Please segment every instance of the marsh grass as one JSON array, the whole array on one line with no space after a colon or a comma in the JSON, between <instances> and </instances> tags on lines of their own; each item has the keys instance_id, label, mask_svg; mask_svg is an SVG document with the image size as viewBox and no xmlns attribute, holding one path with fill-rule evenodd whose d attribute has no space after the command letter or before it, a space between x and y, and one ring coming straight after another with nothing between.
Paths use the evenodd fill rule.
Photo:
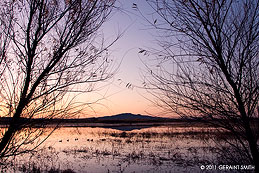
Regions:
<instances>
[{"instance_id":1,"label":"marsh grass","mask_svg":"<svg viewBox=\"0 0 259 173\"><path fill-rule=\"evenodd\" d=\"M64 138L60 138L60 134L54 143L50 143L51 145L44 148L40 151L34 154L28 154L19 159L14 160L12 168L21 172L51 172L63 173L64 171L85 172L108 172L127 172L155 170L157 172L168 170L177 170L181 171L200 170L199 165L212 164L216 164L223 160L217 142L225 146L225 150L229 151L229 145L225 144L222 135L223 133L225 138L228 133L217 130L208 128L190 128L186 129L178 128L168 128L166 127L161 130L151 129L122 132L122 131L107 130L99 131L96 133L89 132L90 135L85 135L82 128L80 133L75 134L68 139L68 135L64 135Z\"/></svg>"}]
</instances>

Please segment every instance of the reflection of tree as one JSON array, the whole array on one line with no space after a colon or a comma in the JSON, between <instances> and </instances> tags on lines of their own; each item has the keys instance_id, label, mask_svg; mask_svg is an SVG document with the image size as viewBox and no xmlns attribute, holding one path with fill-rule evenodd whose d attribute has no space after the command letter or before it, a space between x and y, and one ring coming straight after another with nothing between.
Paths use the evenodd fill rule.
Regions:
<instances>
[{"instance_id":1,"label":"reflection of tree","mask_svg":"<svg viewBox=\"0 0 259 173\"><path fill-rule=\"evenodd\" d=\"M92 91L95 82L106 80L112 76L108 54L108 46L104 47L104 42L97 44L99 37L97 31L107 19L114 5L114 1L93 0L95 1L81 0L60 1L54 0L28 0L11 1L5 0L0 3L0 25L2 32L0 36L1 45L0 50L1 65L0 75L1 81L0 85L1 117L10 117L10 122L8 127L1 136L0 150L1 158L29 151L44 141L35 141L42 135L43 131L38 128L32 128L32 118L43 118L47 119L56 118L62 118L69 115L74 111L79 111L78 104L73 103L73 96L76 94L67 95L75 92L83 93Z\"/></svg>"},{"instance_id":2,"label":"reflection of tree","mask_svg":"<svg viewBox=\"0 0 259 173\"><path fill-rule=\"evenodd\" d=\"M157 61L154 68L150 65L148 67L150 76L145 76L145 86L156 99L156 104L169 112L173 112L185 117L202 118L214 123L230 131L235 138L235 142L230 143L239 150L245 151L241 155L246 156L251 164L258 165L259 161L258 142L258 122L254 119L259 117L258 107L259 93L259 60L258 55L259 49L258 45L259 37L259 2L250 0L244 1L214 1L206 0L202 1L176 0L171 1L161 0L156 1L148 0L147 1L156 13L154 21L148 20L159 32L161 37L160 42L161 49L150 52L157 56ZM143 49L140 53L150 54L151 53Z\"/></svg>"}]
</instances>

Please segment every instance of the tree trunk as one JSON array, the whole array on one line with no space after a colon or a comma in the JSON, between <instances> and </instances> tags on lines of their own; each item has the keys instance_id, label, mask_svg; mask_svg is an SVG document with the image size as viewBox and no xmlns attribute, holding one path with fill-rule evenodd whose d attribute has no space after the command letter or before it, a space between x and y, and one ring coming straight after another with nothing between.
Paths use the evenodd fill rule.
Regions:
<instances>
[{"instance_id":1,"label":"tree trunk","mask_svg":"<svg viewBox=\"0 0 259 173\"><path fill-rule=\"evenodd\" d=\"M12 124L10 124L10 125L2 138L0 145L0 154L1 152L0 158L2 158L5 154L4 149L5 151L5 149L8 145L11 140L11 139L13 136L15 132L15 129L14 129Z\"/></svg>"},{"instance_id":2,"label":"tree trunk","mask_svg":"<svg viewBox=\"0 0 259 173\"><path fill-rule=\"evenodd\" d=\"M246 123L245 126L246 130L245 128L246 132L247 140L249 144L249 146L253 160L253 163L255 167L255 172L258 173L259 173L259 166L258 168L259 162L259 152L257 146L257 142L255 138L249 125L249 124Z\"/></svg>"},{"instance_id":3,"label":"tree trunk","mask_svg":"<svg viewBox=\"0 0 259 173\"><path fill-rule=\"evenodd\" d=\"M17 110L12 118L10 123L9 124L8 130L7 130L1 140L0 145L0 158L4 156L5 154L4 149L8 146L10 141L11 141L13 136L18 129L23 125L19 123L19 119L21 115L22 111L25 106L24 104L19 104L19 107L18 105Z\"/></svg>"}]
</instances>

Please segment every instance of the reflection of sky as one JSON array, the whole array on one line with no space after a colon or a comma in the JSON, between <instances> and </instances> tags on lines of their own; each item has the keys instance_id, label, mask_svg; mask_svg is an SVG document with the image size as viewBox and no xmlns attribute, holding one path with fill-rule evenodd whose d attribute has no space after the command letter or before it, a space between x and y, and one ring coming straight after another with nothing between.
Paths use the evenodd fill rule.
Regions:
<instances>
[{"instance_id":1,"label":"reflection of sky","mask_svg":"<svg viewBox=\"0 0 259 173\"><path fill-rule=\"evenodd\" d=\"M208 161L215 163L217 156L216 150L212 150L208 145L212 146L221 141L216 141L210 138L204 142L204 135L200 136L186 135L183 139L182 135L175 135L179 129L176 124L173 126L167 126L155 127L123 133L117 130L100 128L81 127L77 128L65 127L55 130L51 137L44 143L45 147L40 150L36 153L19 156L16 159L19 165L28 165L33 159L35 168L40 166L41 170L53 168L58 168L62 170L67 169L71 169L77 172L121 172L121 166L124 172L171 172L188 172L197 168L196 172L201 169L194 164L185 164L188 163L198 163ZM193 131L193 127L182 127L184 129ZM7 170L7 172L13 172Z\"/></svg>"},{"instance_id":2,"label":"reflection of sky","mask_svg":"<svg viewBox=\"0 0 259 173\"><path fill-rule=\"evenodd\" d=\"M152 30L146 30L147 23L139 15L136 9L132 8L134 3L136 3L141 11L148 14L150 8L145 1L133 0L120 0L118 5L122 8L122 12L117 12L111 16L108 22L105 23L102 31L107 41L109 41L116 37L117 34L123 32L123 36L116 42L110 50L111 52L111 56L119 63L121 62L119 69L115 76L110 83L110 84L97 93L93 93L84 97L88 99L92 97L93 100L98 97L104 97L104 100L100 101L99 104L94 105L86 112L87 116L95 116L112 115L124 112L138 113L143 114L152 114L156 115L156 108L146 99L142 96L147 96L146 91L137 87L142 85L140 70L145 68L139 57L139 48L144 48L151 47L154 40L152 37ZM126 88L127 83L132 84L133 88Z\"/></svg>"}]
</instances>

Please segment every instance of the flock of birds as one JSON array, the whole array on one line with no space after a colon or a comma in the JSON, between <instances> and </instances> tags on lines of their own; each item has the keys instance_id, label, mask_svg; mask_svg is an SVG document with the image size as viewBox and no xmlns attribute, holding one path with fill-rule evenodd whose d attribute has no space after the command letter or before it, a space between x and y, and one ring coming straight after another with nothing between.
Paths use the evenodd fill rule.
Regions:
<instances>
[{"instance_id":1,"label":"flock of birds","mask_svg":"<svg viewBox=\"0 0 259 173\"><path fill-rule=\"evenodd\" d=\"M93 139L87 139L87 141L93 141ZM78 138L73 139L76 141L78 141ZM68 139L65 141L69 142L71 140ZM59 142L63 142L63 140L59 140Z\"/></svg>"}]
</instances>

